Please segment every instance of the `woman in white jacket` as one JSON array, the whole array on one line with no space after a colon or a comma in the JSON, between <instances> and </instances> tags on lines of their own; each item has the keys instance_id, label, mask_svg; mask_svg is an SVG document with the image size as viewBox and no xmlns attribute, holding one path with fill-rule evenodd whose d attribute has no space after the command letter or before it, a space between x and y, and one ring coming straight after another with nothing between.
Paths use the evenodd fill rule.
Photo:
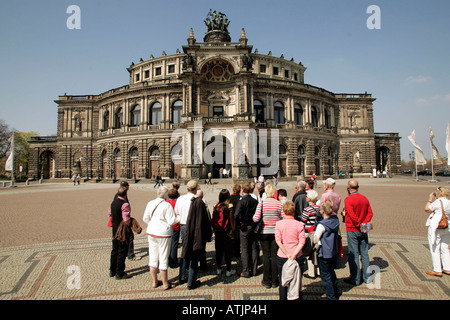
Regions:
<instances>
[{"instance_id":1,"label":"woman in white jacket","mask_svg":"<svg viewBox=\"0 0 450 320\"><path fill-rule=\"evenodd\" d=\"M439 221L441 220L442 214L446 214L447 221L450 215L450 199L449 201L450 189L443 187L438 187L435 192L429 195L429 200L425 207L425 212L430 213L430 215L426 223L428 227L428 238L432 259L433 267L433 271L425 273L429 275L441 277L443 273L450 275L450 255L449 251L450 235L449 227L442 229L438 229Z\"/></svg>"},{"instance_id":2,"label":"woman in white jacket","mask_svg":"<svg viewBox=\"0 0 450 320\"><path fill-rule=\"evenodd\" d=\"M165 200L168 194L168 187L162 186L157 189L157 198L149 202L146 207L143 218L143 221L148 224L147 231L149 246L149 266L153 282L152 287L155 288L161 284L157 277L157 270L160 269L163 287L166 290L175 286L168 282L168 276L167 271L171 245L171 239L173 231L172 226L180 221L180 217L174 211L171 205Z\"/></svg>"}]
</instances>

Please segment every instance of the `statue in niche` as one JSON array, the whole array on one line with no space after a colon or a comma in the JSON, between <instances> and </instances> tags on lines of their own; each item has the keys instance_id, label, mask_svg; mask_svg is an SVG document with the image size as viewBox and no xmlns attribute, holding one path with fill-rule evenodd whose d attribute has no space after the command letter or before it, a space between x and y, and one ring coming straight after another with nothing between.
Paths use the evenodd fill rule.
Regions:
<instances>
[{"instance_id":1,"label":"statue in niche","mask_svg":"<svg viewBox=\"0 0 450 320\"><path fill-rule=\"evenodd\" d=\"M183 62L182 69L185 70L189 68L193 68L194 62L194 60L191 54L189 53L184 57L183 58Z\"/></svg>"},{"instance_id":2,"label":"statue in niche","mask_svg":"<svg viewBox=\"0 0 450 320\"><path fill-rule=\"evenodd\" d=\"M245 54L242 58L242 66L248 70L251 70L254 61L253 57L249 56Z\"/></svg>"}]
</instances>

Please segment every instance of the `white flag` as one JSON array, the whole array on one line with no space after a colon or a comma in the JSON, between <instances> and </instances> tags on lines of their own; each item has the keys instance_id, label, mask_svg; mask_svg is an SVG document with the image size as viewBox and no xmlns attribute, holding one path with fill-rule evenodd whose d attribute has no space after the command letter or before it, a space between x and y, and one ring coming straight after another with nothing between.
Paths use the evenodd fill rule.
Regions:
<instances>
[{"instance_id":1,"label":"white flag","mask_svg":"<svg viewBox=\"0 0 450 320\"><path fill-rule=\"evenodd\" d=\"M420 165L424 165L427 164L424 154L422 150L417 143L415 137L415 131L414 129L410 136L408 136L408 138L414 146L415 147L415 151L416 163Z\"/></svg>"},{"instance_id":2,"label":"white flag","mask_svg":"<svg viewBox=\"0 0 450 320\"><path fill-rule=\"evenodd\" d=\"M12 171L13 169L13 163L14 145L14 132L12 136L9 140L10 140L10 154L7 159L5 165L5 171Z\"/></svg>"},{"instance_id":3,"label":"white flag","mask_svg":"<svg viewBox=\"0 0 450 320\"><path fill-rule=\"evenodd\" d=\"M447 157L448 158L447 165L450 166L450 124L449 122L447 127L446 134L446 149L448 154Z\"/></svg>"},{"instance_id":4,"label":"white flag","mask_svg":"<svg viewBox=\"0 0 450 320\"><path fill-rule=\"evenodd\" d=\"M431 127L430 128L430 137L432 153L432 157L434 161L435 164L443 164L444 162L438 151L437 147L434 145L433 140L435 137Z\"/></svg>"}]
</instances>

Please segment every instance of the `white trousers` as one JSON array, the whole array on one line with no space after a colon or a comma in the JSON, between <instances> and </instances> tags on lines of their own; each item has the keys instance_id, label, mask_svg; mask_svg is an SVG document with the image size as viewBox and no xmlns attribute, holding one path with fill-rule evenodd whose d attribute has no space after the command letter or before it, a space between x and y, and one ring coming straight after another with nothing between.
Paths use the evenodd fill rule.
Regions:
<instances>
[{"instance_id":1,"label":"white trousers","mask_svg":"<svg viewBox=\"0 0 450 320\"><path fill-rule=\"evenodd\" d=\"M168 264L170 252L171 244L171 237L165 238L160 238L156 237L148 236L149 248L149 266L155 268L159 268L159 270L168 270Z\"/></svg>"},{"instance_id":2,"label":"white trousers","mask_svg":"<svg viewBox=\"0 0 450 320\"><path fill-rule=\"evenodd\" d=\"M450 272L450 254L449 249L450 237L450 233L448 229L437 229L435 234L436 240L433 245L433 234L429 227L428 237L429 245L432 259L433 267L433 271L441 273L443 269Z\"/></svg>"}]
</instances>

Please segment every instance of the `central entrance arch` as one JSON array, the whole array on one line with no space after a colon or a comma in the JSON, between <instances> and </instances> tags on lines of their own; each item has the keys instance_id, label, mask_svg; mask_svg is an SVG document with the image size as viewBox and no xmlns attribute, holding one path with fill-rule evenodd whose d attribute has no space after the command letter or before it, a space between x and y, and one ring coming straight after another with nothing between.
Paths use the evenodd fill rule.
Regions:
<instances>
[{"instance_id":1,"label":"central entrance arch","mask_svg":"<svg viewBox=\"0 0 450 320\"><path fill-rule=\"evenodd\" d=\"M231 169L232 171L232 161L233 157L232 150L232 145L229 139L224 136L219 134L212 137L211 141L208 142L204 150L203 159L209 170L212 174L213 178L219 178L221 173L225 168L228 177L232 177Z\"/></svg>"}]
</instances>

